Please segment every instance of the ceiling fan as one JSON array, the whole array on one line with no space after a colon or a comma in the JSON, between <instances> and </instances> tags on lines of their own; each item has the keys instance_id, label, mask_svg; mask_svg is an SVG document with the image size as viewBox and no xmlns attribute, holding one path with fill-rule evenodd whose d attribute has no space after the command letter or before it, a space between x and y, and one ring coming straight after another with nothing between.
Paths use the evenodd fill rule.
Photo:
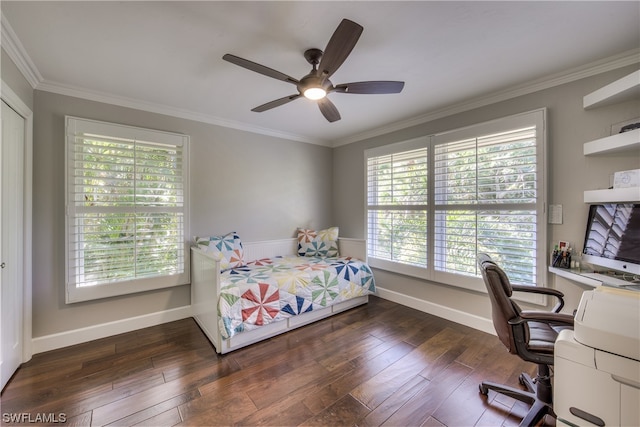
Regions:
<instances>
[{"instance_id":1,"label":"ceiling fan","mask_svg":"<svg viewBox=\"0 0 640 427\"><path fill-rule=\"evenodd\" d=\"M401 92L404 86L404 82L398 81L371 81L357 82L334 85L329 79L344 62L356 44L363 30L362 26L347 19L343 19L333 34L326 47L324 52L316 48L309 49L304 52L304 57L313 66L312 71L299 80L260 64L229 54L223 56L224 60L258 73L289 83L296 85L298 93L274 100L254 108L250 111L262 112L285 104L303 96L312 100L316 100L321 112L330 123L341 119L337 107L325 96L332 92L352 94L389 94Z\"/></svg>"}]
</instances>

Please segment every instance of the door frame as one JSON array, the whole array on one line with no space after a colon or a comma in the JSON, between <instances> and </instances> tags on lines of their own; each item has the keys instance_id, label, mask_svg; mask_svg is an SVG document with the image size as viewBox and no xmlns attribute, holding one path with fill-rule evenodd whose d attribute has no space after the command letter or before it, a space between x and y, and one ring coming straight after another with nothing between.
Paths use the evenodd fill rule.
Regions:
<instances>
[{"instance_id":1,"label":"door frame","mask_svg":"<svg viewBox=\"0 0 640 427\"><path fill-rule=\"evenodd\" d=\"M32 236L32 208L33 166L33 112L2 79L0 91L0 98L19 114L25 120L24 172L24 198L23 205L24 218L23 241L23 278L24 282L23 293L23 322L22 363L29 361L32 356Z\"/></svg>"}]
</instances>

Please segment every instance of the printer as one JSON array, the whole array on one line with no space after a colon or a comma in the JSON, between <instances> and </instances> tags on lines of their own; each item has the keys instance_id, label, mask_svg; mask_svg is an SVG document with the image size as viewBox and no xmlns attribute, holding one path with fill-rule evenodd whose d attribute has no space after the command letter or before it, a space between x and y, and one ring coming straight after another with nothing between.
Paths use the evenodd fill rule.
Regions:
<instances>
[{"instance_id":1,"label":"printer","mask_svg":"<svg viewBox=\"0 0 640 427\"><path fill-rule=\"evenodd\" d=\"M554 408L558 425L594 426L640 426L640 292L602 286L590 291L584 292L575 316L574 329L561 331L554 347Z\"/></svg>"}]
</instances>

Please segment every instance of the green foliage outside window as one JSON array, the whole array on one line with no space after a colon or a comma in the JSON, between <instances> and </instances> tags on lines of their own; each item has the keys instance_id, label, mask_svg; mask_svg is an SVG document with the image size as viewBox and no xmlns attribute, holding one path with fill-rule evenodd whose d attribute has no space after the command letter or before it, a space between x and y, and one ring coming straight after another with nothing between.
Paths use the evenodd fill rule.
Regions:
<instances>
[{"instance_id":1,"label":"green foliage outside window","mask_svg":"<svg viewBox=\"0 0 640 427\"><path fill-rule=\"evenodd\" d=\"M81 258L80 263L85 283L90 285L119 280L176 273L182 271L182 203L182 173L180 168L176 168L181 156L179 150L150 144L84 139L75 155L75 202L79 213L76 218Z\"/></svg>"},{"instance_id":2,"label":"green foliage outside window","mask_svg":"<svg viewBox=\"0 0 640 427\"><path fill-rule=\"evenodd\" d=\"M433 252L433 270L473 276L478 276L476 258L479 251L492 254L498 262L505 265L512 280L517 283L535 283L536 268L537 224L536 204L538 195L538 178L536 127L530 127L481 137L440 144L429 144L424 148L368 158L368 220L370 256L378 258L428 268L429 252ZM429 150L434 155L432 170L429 170ZM429 247L428 232L433 232L431 250ZM430 217L433 223L429 229Z\"/></svg>"}]
</instances>

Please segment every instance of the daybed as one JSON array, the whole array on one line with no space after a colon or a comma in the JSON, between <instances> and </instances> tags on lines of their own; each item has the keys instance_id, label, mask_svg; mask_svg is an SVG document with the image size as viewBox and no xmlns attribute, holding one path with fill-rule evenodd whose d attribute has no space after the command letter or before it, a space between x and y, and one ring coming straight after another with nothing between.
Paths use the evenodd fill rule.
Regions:
<instances>
[{"instance_id":1,"label":"daybed","mask_svg":"<svg viewBox=\"0 0 640 427\"><path fill-rule=\"evenodd\" d=\"M296 238L257 242L241 243L236 233L210 238L196 238L196 246L191 248L191 295L194 318L219 353L225 353L274 336L368 302L368 295L376 291L372 272L366 262L366 240L337 238L337 228L319 231L321 237L329 230L335 231L335 240L329 247L314 233L309 237L310 230L301 230Z\"/></svg>"}]
</instances>

